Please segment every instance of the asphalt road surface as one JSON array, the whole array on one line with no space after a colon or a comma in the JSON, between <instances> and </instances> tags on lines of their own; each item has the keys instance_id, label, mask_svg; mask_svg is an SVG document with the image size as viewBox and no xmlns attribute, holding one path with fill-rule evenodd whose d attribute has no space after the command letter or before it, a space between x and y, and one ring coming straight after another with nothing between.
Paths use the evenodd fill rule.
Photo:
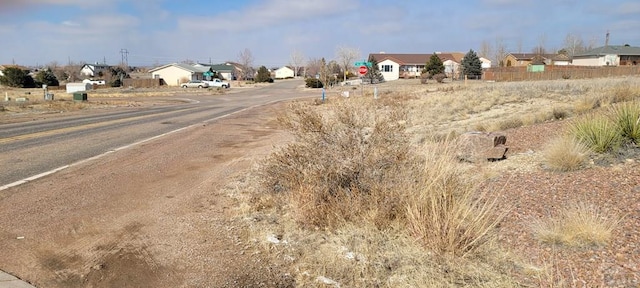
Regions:
<instances>
[{"instance_id":1,"label":"asphalt road surface","mask_svg":"<svg viewBox=\"0 0 640 288\"><path fill-rule=\"evenodd\" d=\"M38 121L0 125L0 168L0 191L46 175L73 164L116 151L121 148L180 130L186 127L206 123L248 108L293 98L309 96L319 93L304 91L298 88L305 83L296 79L287 81L278 81L272 85L261 88L222 95L189 96L187 89L184 96L179 97L182 103L167 106L140 108L121 111L115 111Z\"/></svg>"}]
</instances>

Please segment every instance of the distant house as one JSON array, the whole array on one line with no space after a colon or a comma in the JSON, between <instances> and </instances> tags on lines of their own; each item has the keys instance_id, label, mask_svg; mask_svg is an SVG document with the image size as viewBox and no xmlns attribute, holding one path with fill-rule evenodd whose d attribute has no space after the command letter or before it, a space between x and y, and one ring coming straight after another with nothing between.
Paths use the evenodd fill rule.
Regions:
<instances>
[{"instance_id":1,"label":"distant house","mask_svg":"<svg viewBox=\"0 0 640 288\"><path fill-rule=\"evenodd\" d=\"M182 63L172 63L166 65L160 66L149 70L153 79L163 79L165 83L169 86L178 86L182 83L186 82L190 80L206 80L205 73L212 73L210 66L196 66L188 64Z\"/></svg>"},{"instance_id":2,"label":"distant house","mask_svg":"<svg viewBox=\"0 0 640 288\"><path fill-rule=\"evenodd\" d=\"M483 57L479 57L479 59L481 62L481 67L482 69L486 69L491 68L492 62L492 61L488 59Z\"/></svg>"},{"instance_id":3,"label":"distant house","mask_svg":"<svg viewBox=\"0 0 640 288\"><path fill-rule=\"evenodd\" d=\"M402 54L379 53L375 54L369 54L369 58L373 57L376 61L383 76L386 81L397 80L401 78L406 78L419 77L421 73L432 54ZM461 60L465 55L462 53L454 52L452 53L436 53L445 67L445 72L449 77L457 75L460 71L460 66Z\"/></svg>"},{"instance_id":4,"label":"distant house","mask_svg":"<svg viewBox=\"0 0 640 288\"><path fill-rule=\"evenodd\" d=\"M574 55L572 64L578 66L617 66L638 65L640 62L640 47L635 47L627 45L609 45L595 48L580 54Z\"/></svg>"},{"instance_id":5,"label":"distant house","mask_svg":"<svg viewBox=\"0 0 640 288\"><path fill-rule=\"evenodd\" d=\"M279 68L274 71L276 80L277 79L281 79L292 78L294 77L294 70L291 68L287 66L284 66Z\"/></svg>"},{"instance_id":6,"label":"distant house","mask_svg":"<svg viewBox=\"0 0 640 288\"><path fill-rule=\"evenodd\" d=\"M208 70L218 75L223 79L228 80L233 80L237 77L235 76L236 72L236 67L230 63L214 64L204 64L198 63L193 65L196 67L200 67ZM205 79L210 80L210 77L207 75L205 75Z\"/></svg>"},{"instance_id":7,"label":"distant house","mask_svg":"<svg viewBox=\"0 0 640 288\"><path fill-rule=\"evenodd\" d=\"M93 64L85 64L81 67L80 74L87 76L94 77L99 76L101 77L109 70L111 66L104 64L100 64L97 63Z\"/></svg>"},{"instance_id":8,"label":"distant house","mask_svg":"<svg viewBox=\"0 0 640 288\"><path fill-rule=\"evenodd\" d=\"M23 66L11 64L6 64L4 65L0 65L0 76L4 76L4 75L3 71L7 68L17 68L22 70L25 71L29 72L31 70L28 68Z\"/></svg>"},{"instance_id":9,"label":"distant house","mask_svg":"<svg viewBox=\"0 0 640 288\"><path fill-rule=\"evenodd\" d=\"M569 65L569 59L566 55L562 54L549 54L527 53L508 53L503 61L503 65L507 67L516 67L527 66L531 64L540 65Z\"/></svg>"}]
</instances>

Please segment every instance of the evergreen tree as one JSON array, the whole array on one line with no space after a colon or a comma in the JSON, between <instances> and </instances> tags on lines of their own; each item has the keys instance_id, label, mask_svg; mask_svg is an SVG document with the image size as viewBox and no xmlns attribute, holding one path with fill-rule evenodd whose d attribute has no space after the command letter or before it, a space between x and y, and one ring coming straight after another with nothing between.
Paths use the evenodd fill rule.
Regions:
<instances>
[{"instance_id":1,"label":"evergreen tree","mask_svg":"<svg viewBox=\"0 0 640 288\"><path fill-rule=\"evenodd\" d=\"M461 65L462 63L463 74L469 78L478 79L482 76L482 63L476 53L472 49L463 57Z\"/></svg>"},{"instance_id":2,"label":"evergreen tree","mask_svg":"<svg viewBox=\"0 0 640 288\"><path fill-rule=\"evenodd\" d=\"M432 54L429 60L426 64L424 69L421 73L426 73L431 77L432 77L437 74L444 74L445 68L442 61L437 55L435 52L434 54Z\"/></svg>"},{"instance_id":3,"label":"evergreen tree","mask_svg":"<svg viewBox=\"0 0 640 288\"><path fill-rule=\"evenodd\" d=\"M43 69L38 72L35 77L36 86L42 86L40 85L45 84L48 86L59 86L59 82L57 78L51 69L47 68L48 69Z\"/></svg>"},{"instance_id":4,"label":"evergreen tree","mask_svg":"<svg viewBox=\"0 0 640 288\"><path fill-rule=\"evenodd\" d=\"M385 81L384 77L380 71L378 64L378 63L375 58L371 54L367 62L371 62L372 65L368 70L364 77L365 78L370 80L370 83L378 83L383 82Z\"/></svg>"},{"instance_id":5,"label":"evergreen tree","mask_svg":"<svg viewBox=\"0 0 640 288\"><path fill-rule=\"evenodd\" d=\"M270 78L271 80L271 75L267 68L264 66L260 66L257 72L257 74L255 78L255 82L259 82L257 83L264 82L269 82Z\"/></svg>"},{"instance_id":6,"label":"evergreen tree","mask_svg":"<svg viewBox=\"0 0 640 288\"><path fill-rule=\"evenodd\" d=\"M31 88L35 87L35 83L32 77L28 75L28 71L15 67L8 67L3 70L4 76L0 76L0 84L11 87L24 88Z\"/></svg>"}]
</instances>

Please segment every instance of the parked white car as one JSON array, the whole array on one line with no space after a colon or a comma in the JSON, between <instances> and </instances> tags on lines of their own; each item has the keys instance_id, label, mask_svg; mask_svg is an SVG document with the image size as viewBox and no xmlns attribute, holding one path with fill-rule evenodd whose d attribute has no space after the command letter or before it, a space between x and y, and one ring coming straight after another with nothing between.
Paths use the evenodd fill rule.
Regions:
<instances>
[{"instance_id":1,"label":"parked white car","mask_svg":"<svg viewBox=\"0 0 640 288\"><path fill-rule=\"evenodd\" d=\"M203 80L203 82L208 84L210 88L211 87L221 87L227 89L225 88L230 88L230 84L227 82L216 78L210 81Z\"/></svg>"},{"instance_id":2,"label":"parked white car","mask_svg":"<svg viewBox=\"0 0 640 288\"><path fill-rule=\"evenodd\" d=\"M183 88L207 88L209 87L208 83L206 83L200 80L191 80L189 81L181 84L182 89Z\"/></svg>"}]
</instances>

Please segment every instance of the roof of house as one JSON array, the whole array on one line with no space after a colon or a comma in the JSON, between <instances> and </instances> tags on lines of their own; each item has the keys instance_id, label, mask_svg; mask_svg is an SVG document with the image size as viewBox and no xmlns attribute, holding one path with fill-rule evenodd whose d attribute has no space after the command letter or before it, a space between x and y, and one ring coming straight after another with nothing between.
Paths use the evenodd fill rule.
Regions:
<instances>
[{"instance_id":1,"label":"roof of house","mask_svg":"<svg viewBox=\"0 0 640 288\"><path fill-rule=\"evenodd\" d=\"M558 54L548 54L528 53L510 53L507 55L511 55L518 60L526 60L531 61L534 57L538 56L542 56L542 58L547 59L554 59L556 58Z\"/></svg>"},{"instance_id":2,"label":"roof of house","mask_svg":"<svg viewBox=\"0 0 640 288\"><path fill-rule=\"evenodd\" d=\"M387 60L391 60L401 65L423 65L427 63L432 54L407 54L385 53L369 53L369 58L373 57L378 63ZM451 53L435 53L443 62L447 60L451 60L455 62L460 63L465 54L457 52L453 52Z\"/></svg>"},{"instance_id":3,"label":"roof of house","mask_svg":"<svg viewBox=\"0 0 640 288\"><path fill-rule=\"evenodd\" d=\"M12 64L3 64L5 65L0 65L0 70L2 70L8 68L18 68L24 70L29 70L29 68L23 66Z\"/></svg>"},{"instance_id":4,"label":"roof of house","mask_svg":"<svg viewBox=\"0 0 640 288\"><path fill-rule=\"evenodd\" d=\"M184 63L170 63L172 64L168 64L154 68L149 70L150 73L170 67L175 67L194 73L203 73L207 71L209 71L210 67L208 66L196 66Z\"/></svg>"},{"instance_id":5,"label":"roof of house","mask_svg":"<svg viewBox=\"0 0 640 288\"><path fill-rule=\"evenodd\" d=\"M603 46L592 49L573 56L575 57L579 57L600 56L609 54L620 55L640 55L640 47L637 47L625 45L606 45L608 46Z\"/></svg>"},{"instance_id":6,"label":"roof of house","mask_svg":"<svg viewBox=\"0 0 640 288\"><path fill-rule=\"evenodd\" d=\"M93 64L87 63L82 66L82 68L87 67L89 67L91 69L96 69L94 68L101 69L106 69L111 67L110 65L104 64L97 64L99 63Z\"/></svg>"}]
</instances>

